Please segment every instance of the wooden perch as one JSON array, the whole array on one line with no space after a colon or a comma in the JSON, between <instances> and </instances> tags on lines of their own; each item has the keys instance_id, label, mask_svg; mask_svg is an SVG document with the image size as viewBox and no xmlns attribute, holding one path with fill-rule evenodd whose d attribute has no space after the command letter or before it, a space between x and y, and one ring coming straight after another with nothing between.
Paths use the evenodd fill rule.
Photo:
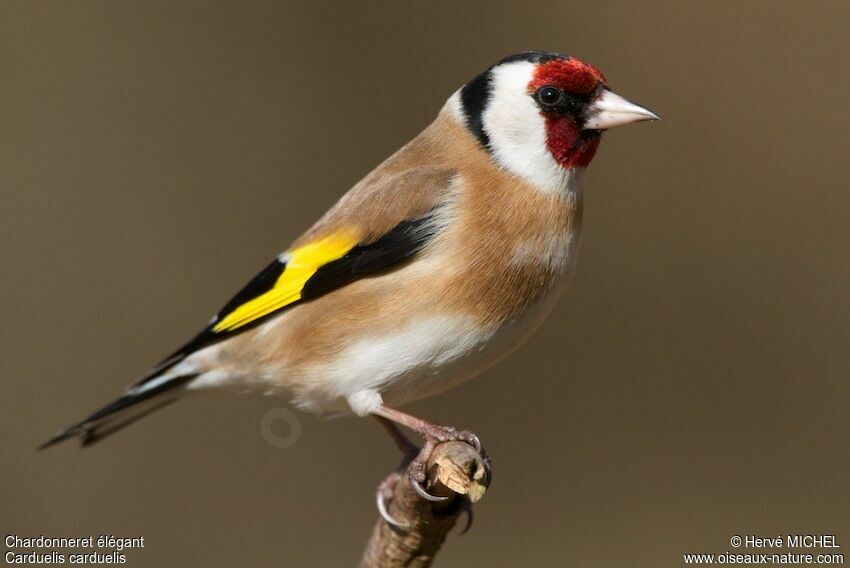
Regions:
<instances>
[{"instance_id":1,"label":"wooden perch","mask_svg":"<svg viewBox=\"0 0 850 568\"><path fill-rule=\"evenodd\" d=\"M413 488L404 467L388 476L381 485L389 515L406 528L392 526L379 516L361 560L361 568L430 567L449 532L465 509L482 498L490 482L489 463L486 457L479 454L472 445L459 441L438 443L429 457L427 464L425 488L430 494L449 498L444 501L434 502L424 499Z\"/></svg>"}]
</instances>

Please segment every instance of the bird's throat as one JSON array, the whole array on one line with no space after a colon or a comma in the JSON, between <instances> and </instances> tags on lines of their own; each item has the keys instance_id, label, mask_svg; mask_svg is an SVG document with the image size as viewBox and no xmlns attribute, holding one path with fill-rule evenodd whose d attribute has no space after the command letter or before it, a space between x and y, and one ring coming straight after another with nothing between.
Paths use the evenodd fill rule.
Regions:
<instances>
[{"instance_id":1,"label":"bird's throat","mask_svg":"<svg viewBox=\"0 0 850 568\"><path fill-rule=\"evenodd\" d=\"M546 121L546 141L548 149L557 163L563 168L587 167L595 155L601 136L600 131L583 130L578 126L573 118L569 116L547 116Z\"/></svg>"}]
</instances>

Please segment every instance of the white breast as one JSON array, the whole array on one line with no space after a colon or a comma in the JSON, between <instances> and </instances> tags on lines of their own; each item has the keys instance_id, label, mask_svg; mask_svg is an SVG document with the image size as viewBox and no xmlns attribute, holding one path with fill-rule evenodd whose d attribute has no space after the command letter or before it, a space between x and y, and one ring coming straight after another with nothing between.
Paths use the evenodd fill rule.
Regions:
<instances>
[{"instance_id":1,"label":"white breast","mask_svg":"<svg viewBox=\"0 0 850 568\"><path fill-rule=\"evenodd\" d=\"M381 336L365 337L354 340L330 362L312 367L295 382L309 386L290 393L294 405L316 413L351 411L359 415L367 415L383 402L391 406L397 406L442 392L476 375L509 354L528 338L551 310L560 294L563 283L517 318L495 329L483 329L469 318L456 315L427 315L405 327ZM258 390L271 394L279 392L282 385L293 381L280 381L281 370L240 367L220 368L204 373L190 385L190 389L231 388L244 392ZM208 368L223 355L221 347L217 344L191 357L193 364Z\"/></svg>"},{"instance_id":2,"label":"white breast","mask_svg":"<svg viewBox=\"0 0 850 568\"><path fill-rule=\"evenodd\" d=\"M476 375L508 355L525 341L538 327L553 308L572 275L578 238L556 239L557 244L566 246L566 252L545 259L560 267L558 281L542 298L516 318L493 329L484 328L470 318L456 315L423 314L422 318L386 335L358 339L343 350L332 363L312 370L310 383L314 388L297 393L294 402L299 406L313 411L346 410L346 405L358 415L369 414L382 402L395 406L442 392Z\"/></svg>"}]
</instances>

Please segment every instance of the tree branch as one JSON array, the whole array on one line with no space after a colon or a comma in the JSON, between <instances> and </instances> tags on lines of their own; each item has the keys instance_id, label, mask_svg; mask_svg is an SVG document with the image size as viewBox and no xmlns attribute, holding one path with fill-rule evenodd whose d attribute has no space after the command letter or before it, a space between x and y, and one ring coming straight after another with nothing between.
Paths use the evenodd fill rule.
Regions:
<instances>
[{"instance_id":1,"label":"tree branch","mask_svg":"<svg viewBox=\"0 0 850 568\"><path fill-rule=\"evenodd\" d=\"M361 568L430 567L448 534L461 514L474 503L482 498L490 482L488 458L478 453L472 445L460 441L452 441L437 444L428 460L425 487L430 494L449 498L445 501L432 502L421 497L413 488L403 467L386 478L381 485L389 515L406 528L400 529L389 524L379 516L361 560Z\"/></svg>"}]
</instances>

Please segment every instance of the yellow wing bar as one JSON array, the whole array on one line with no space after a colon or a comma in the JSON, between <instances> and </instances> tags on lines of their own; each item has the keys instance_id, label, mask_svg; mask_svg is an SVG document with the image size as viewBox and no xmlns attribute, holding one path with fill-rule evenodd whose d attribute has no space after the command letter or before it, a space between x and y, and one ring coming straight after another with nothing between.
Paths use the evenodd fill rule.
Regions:
<instances>
[{"instance_id":1,"label":"yellow wing bar","mask_svg":"<svg viewBox=\"0 0 850 568\"><path fill-rule=\"evenodd\" d=\"M234 309L214 325L212 329L215 333L233 331L288 305L299 300L304 286L317 270L328 263L341 258L358 244L359 237L353 229L336 233L288 252L285 269L271 289L258 296L247 301Z\"/></svg>"}]
</instances>

